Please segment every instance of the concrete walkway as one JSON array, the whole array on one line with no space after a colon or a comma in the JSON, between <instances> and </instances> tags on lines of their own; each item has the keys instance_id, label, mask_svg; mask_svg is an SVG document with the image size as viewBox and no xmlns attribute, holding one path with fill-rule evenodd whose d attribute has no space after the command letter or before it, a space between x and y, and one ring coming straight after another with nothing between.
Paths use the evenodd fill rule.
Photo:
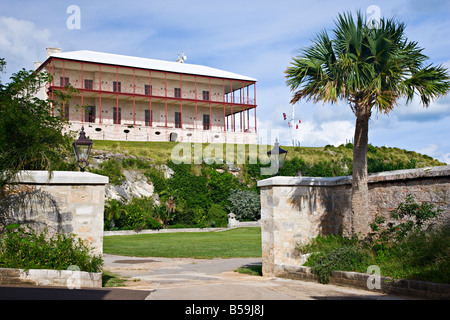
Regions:
<instances>
[{"instance_id":1,"label":"concrete walkway","mask_svg":"<svg viewBox=\"0 0 450 320\"><path fill-rule=\"evenodd\" d=\"M387 300L410 299L406 298L333 285L323 285L318 283L284 279L263 277L242 274L232 271L242 266L261 264L261 258L203 259L181 258L145 258L116 256L104 254L105 265L104 269L128 278L126 289L143 290L149 293L145 300L315 300L319 299L366 300Z\"/></svg>"}]
</instances>

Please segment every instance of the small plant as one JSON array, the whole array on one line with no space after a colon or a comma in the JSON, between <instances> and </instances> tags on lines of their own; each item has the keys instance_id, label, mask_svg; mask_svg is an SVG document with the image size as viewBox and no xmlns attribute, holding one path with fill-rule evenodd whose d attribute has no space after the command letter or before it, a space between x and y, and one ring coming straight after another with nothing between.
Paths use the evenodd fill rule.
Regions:
<instances>
[{"instance_id":1,"label":"small plant","mask_svg":"<svg viewBox=\"0 0 450 320\"><path fill-rule=\"evenodd\" d=\"M377 215L369 225L371 229L366 238L361 240L357 237L349 238L334 235L320 236L314 239L310 243L299 245L298 249L300 253L312 253L304 265L309 267L321 283L328 283L330 276L334 270L347 271L366 272L368 265L378 265L385 276L404 279L414 279L444 283L449 283L450 273L449 255L450 231L450 224L430 224L437 217L444 211L436 208L434 204L426 202L417 203L412 195L408 194L404 202L399 203L397 207L389 209L389 217L382 215Z\"/></svg>"},{"instance_id":2,"label":"small plant","mask_svg":"<svg viewBox=\"0 0 450 320\"><path fill-rule=\"evenodd\" d=\"M307 266L311 266L312 273L317 277L319 282L323 284L329 283L329 278L334 270L347 271L365 271L369 263L370 258L366 251L357 245L344 245L330 250L326 250L315 254L312 254L305 265Z\"/></svg>"},{"instance_id":3,"label":"small plant","mask_svg":"<svg viewBox=\"0 0 450 320\"><path fill-rule=\"evenodd\" d=\"M90 172L102 175L108 176L109 178L109 182L114 185L121 185L124 180L125 182L125 175L121 172L122 167L121 163L115 159L108 159L110 160L105 161L100 164L99 169L90 169Z\"/></svg>"},{"instance_id":4,"label":"small plant","mask_svg":"<svg viewBox=\"0 0 450 320\"><path fill-rule=\"evenodd\" d=\"M74 265L78 266L81 271L94 272L99 272L103 264L103 260L101 255L93 255L91 249L84 241L72 234L57 234L51 237L46 229L41 234L30 228L25 228L15 224L7 226L7 231L0 235L0 267L7 268L36 269L45 269L66 270L69 266Z\"/></svg>"},{"instance_id":5,"label":"small plant","mask_svg":"<svg viewBox=\"0 0 450 320\"><path fill-rule=\"evenodd\" d=\"M371 231L368 235L370 240L378 240L385 242L392 239L398 241L405 238L409 234L414 231L419 233L424 232L424 226L443 212L441 209L436 209L435 205L431 203L423 201L419 204L411 194L408 194L404 202L400 203L397 207L389 210L389 222L386 217L379 215L376 216L374 220L370 225Z\"/></svg>"}]
</instances>

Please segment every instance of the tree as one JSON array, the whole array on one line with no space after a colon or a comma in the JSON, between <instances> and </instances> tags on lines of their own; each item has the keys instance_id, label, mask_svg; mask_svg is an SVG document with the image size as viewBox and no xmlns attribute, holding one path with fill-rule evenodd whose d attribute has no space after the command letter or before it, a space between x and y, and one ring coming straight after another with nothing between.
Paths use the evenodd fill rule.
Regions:
<instances>
[{"instance_id":1,"label":"tree","mask_svg":"<svg viewBox=\"0 0 450 320\"><path fill-rule=\"evenodd\" d=\"M317 35L311 46L302 50L300 55L295 57L286 71L287 84L293 92L292 104L302 99L316 103L320 102L333 104L341 100L347 101L356 117L356 122L354 138L351 213L344 224L344 233L348 235L366 231L368 207L367 160L368 130L369 120L374 110L386 114L393 110L401 99L406 99L406 104L410 103L417 93L423 106L428 107L433 100L448 92L450 85L448 72L444 67L425 63L429 58L422 53L423 49L418 46L417 42L409 41L405 35L405 24L391 19L381 18L377 29L369 26L365 17L358 11L356 23L350 13L340 14L335 22L334 37L330 38L325 30Z\"/></svg>"},{"instance_id":2,"label":"tree","mask_svg":"<svg viewBox=\"0 0 450 320\"><path fill-rule=\"evenodd\" d=\"M66 120L59 116L60 112L50 112L50 101L56 110L61 105L62 100L66 101L74 90L68 87L65 93L57 93L58 100L51 101L47 99L40 99L35 96L38 90L50 82L50 76L46 73L39 73L23 70L12 75L9 83L5 84L0 83L0 191L11 181L12 177L20 170L60 170L75 169L74 165L65 161L65 155L71 155L71 136L62 133ZM0 72L6 64L4 59L0 59Z\"/></svg>"}]
</instances>

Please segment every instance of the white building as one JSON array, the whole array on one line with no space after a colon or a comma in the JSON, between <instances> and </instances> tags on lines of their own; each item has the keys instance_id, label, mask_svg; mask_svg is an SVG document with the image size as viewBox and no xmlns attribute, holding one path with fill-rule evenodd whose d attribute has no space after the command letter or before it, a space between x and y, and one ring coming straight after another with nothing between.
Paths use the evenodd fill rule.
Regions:
<instances>
[{"instance_id":1,"label":"white building","mask_svg":"<svg viewBox=\"0 0 450 320\"><path fill-rule=\"evenodd\" d=\"M69 83L78 90L69 103L63 106L63 115L69 119L70 130L79 131L83 125L90 139L107 140L159 141L168 141L214 143L257 143L256 112L256 79L209 67L184 63L184 59L173 62L89 51L62 52L56 48L47 48L47 60L36 65L38 71L44 70L54 76L53 80L45 89L45 94L53 100L55 91L64 89Z\"/></svg>"}]
</instances>

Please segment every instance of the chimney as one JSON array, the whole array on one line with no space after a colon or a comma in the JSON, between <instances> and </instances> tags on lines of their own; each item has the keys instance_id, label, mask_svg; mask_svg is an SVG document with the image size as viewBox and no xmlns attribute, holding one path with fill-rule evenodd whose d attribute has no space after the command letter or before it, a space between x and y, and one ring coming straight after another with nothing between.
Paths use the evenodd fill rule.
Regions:
<instances>
[{"instance_id":1,"label":"chimney","mask_svg":"<svg viewBox=\"0 0 450 320\"><path fill-rule=\"evenodd\" d=\"M34 69L36 70L41 66L42 62L38 61L37 61L35 62L34 63Z\"/></svg>"},{"instance_id":2,"label":"chimney","mask_svg":"<svg viewBox=\"0 0 450 320\"><path fill-rule=\"evenodd\" d=\"M47 47L46 50L47 54L47 58L52 55L54 54L61 53L61 49L59 48Z\"/></svg>"}]
</instances>

